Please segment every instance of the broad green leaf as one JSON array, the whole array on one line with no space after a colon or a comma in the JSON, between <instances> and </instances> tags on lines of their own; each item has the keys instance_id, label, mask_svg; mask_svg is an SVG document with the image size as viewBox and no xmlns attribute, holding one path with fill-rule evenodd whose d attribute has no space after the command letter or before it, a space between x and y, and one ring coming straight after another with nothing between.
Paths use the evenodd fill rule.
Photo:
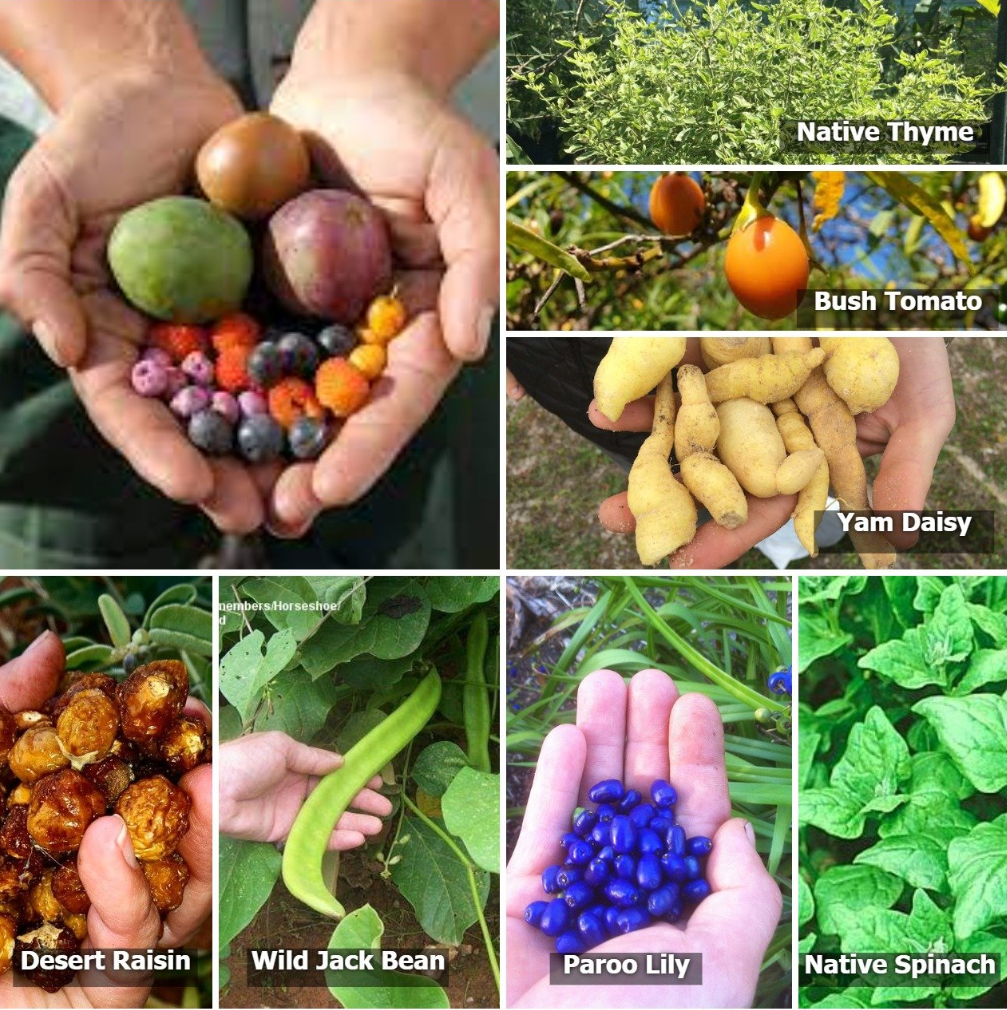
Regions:
<instances>
[{"instance_id":1,"label":"broad green leaf","mask_svg":"<svg viewBox=\"0 0 1007 1010\"><path fill-rule=\"evenodd\" d=\"M953 918L955 936L962 939L994 922L1002 922L1007 903L1007 815L1002 815L993 821L978 824L967 836L952 840L948 848L949 884L955 899Z\"/></svg>"},{"instance_id":2,"label":"broad green leaf","mask_svg":"<svg viewBox=\"0 0 1007 1010\"><path fill-rule=\"evenodd\" d=\"M910 777L910 764L908 747L879 706L873 706L868 712L863 723L855 724L850 731L846 749L831 775L830 782L833 787L844 790L859 800L859 804L863 806L881 797L897 794L900 783Z\"/></svg>"},{"instance_id":3,"label":"broad green leaf","mask_svg":"<svg viewBox=\"0 0 1007 1010\"><path fill-rule=\"evenodd\" d=\"M98 597L98 607L113 644L117 648L122 648L129 644L132 637L132 631L128 619L115 599L106 593Z\"/></svg>"},{"instance_id":4,"label":"broad green leaf","mask_svg":"<svg viewBox=\"0 0 1007 1010\"><path fill-rule=\"evenodd\" d=\"M591 273L573 256L516 221L508 217L506 224L506 239L508 244L525 252L587 283L591 280Z\"/></svg>"},{"instance_id":5,"label":"broad green leaf","mask_svg":"<svg viewBox=\"0 0 1007 1010\"><path fill-rule=\"evenodd\" d=\"M838 923L833 914L856 913L866 908L873 907L888 909L898 901L904 888L902 880L878 868L864 865L839 865L826 870L813 885L817 919L823 935L838 934Z\"/></svg>"},{"instance_id":6,"label":"broad green leaf","mask_svg":"<svg viewBox=\"0 0 1007 1010\"><path fill-rule=\"evenodd\" d=\"M441 802L445 825L451 833L462 840L471 858L483 869L495 873L500 873L500 775L481 772L466 766L457 774L444 794Z\"/></svg>"},{"instance_id":7,"label":"broad green leaf","mask_svg":"<svg viewBox=\"0 0 1007 1010\"><path fill-rule=\"evenodd\" d=\"M430 977L376 968L370 971L328 970L324 973L329 990L342 1007L352 1010L383 1010L390 1007L403 1008L448 1008L450 1004L445 990ZM346 915L335 928L328 944L328 950L380 950L384 924L373 907L367 904Z\"/></svg>"},{"instance_id":8,"label":"broad green leaf","mask_svg":"<svg viewBox=\"0 0 1007 1010\"><path fill-rule=\"evenodd\" d=\"M1007 649L980 649L973 653L966 673L954 687L953 694L957 696L966 695L987 684L1007 681Z\"/></svg>"},{"instance_id":9,"label":"broad green leaf","mask_svg":"<svg viewBox=\"0 0 1007 1010\"><path fill-rule=\"evenodd\" d=\"M241 585L241 593L262 606L262 615L278 630L290 630L297 641L301 641L324 619L326 611L318 606L318 601L312 588L304 579L296 577L266 577L246 579Z\"/></svg>"},{"instance_id":10,"label":"broad green leaf","mask_svg":"<svg viewBox=\"0 0 1007 1010\"><path fill-rule=\"evenodd\" d=\"M814 917L815 913L814 898L811 889L808 885L803 875L799 875L798 879L799 885L799 926L803 926Z\"/></svg>"},{"instance_id":11,"label":"broad green leaf","mask_svg":"<svg viewBox=\"0 0 1007 1010\"><path fill-rule=\"evenodd\" d=\"M395 659L378 659L369 655L359 655L349 662L340 666L335 673L335 678L340 684L344 684L359 690L372 691L385 691L399 683L413 669L414 659L412 653Z\"/></svg>"},{"instance_id":12,"label":"broad green leaf","mask_svg":"<svg viewBox=\"0 0 1007 1010\"><path fill-rule=\"evenodd\" d=\"M856 798L843 789L830 788L806 790L800 794L798 810L800 823L813 825L838 838L851 839L860 837L864 830L865 816L861 811L861 804Z\"/></svg>"},{"instance_id":13,"label":"broad green leaf","mask_svg":"<svg viewBox=\"0 0 1007 1010\"><path fill-rule=\"evenodd\" d=\"M801 955L809 953L813 950L818 934L812 933L798 941L798 951Z\"/></svg>"},{"instance_id":14,"label":"broad green leaf","mask_svg":"<svg viewBox=\"0 0 1007 1010\"><path fill-rule=\"evenodd\" d=\"M969 956L983 954L998 954L1000 959L999 978L991 979L988 984L978 985L954 985L950 987L952 997L958 1000L966 1001L975 999L997 984L1007 979L1007 939L984 931L978 931L955 943L955 953L962 956Z\"/></svg>"},{"instance_id":15,"label":"broad green leaf","mask_svg":"<svg viewBox=\"0 0 1007 1010\"><path fill-rule=\"evenodd\" d=\"M899 834L914 835L927 838L946 848L952 839L968 833L976 822L975 817L960 807L959 801L945 793L933 792L921 792L910 795L908 802L887 816L881 818L878 833L883 838Z\"/></svg>"},{"instance_id":16,"label":"broad green leaf","mask_svg":"<svg viewBox=\"0 0 1007 1010\"><path fill-rule=\"evenodd\" d=\"M1001 696L990 694L974 694L964 698L936 697L925 698L913 706L913 711L922 715L934 728L942 745L946 749L957 766L980 792L993 793L1002 790L1007 783L1007 702Z\"/></svg>"},{"instance_id":17,"label":"broad green leaf","mask_svg":"<svg viewBox=\"0 0 1007 1010\"><path fill-rule=\"evenodd\" d=\"M223 946L231 942L248 924L267 900L280 873L281 855L273 844L237 840L221 833L219 841L219 944Z\"/></svg>"},{"instance_id":18,"label":"broad green leaf","mask_svg":"<svg viewBox=\"0 0 1007 1010\"><path fill-rule=\"evenodd\" d=\"M946 851L937 843L925 837L904 835L893 835L883 839L870 848L862 851L855 856L854 863L873 865L905 880L914 888L924 888L940 892L945 890L948 865Z\"/></svg>"},{"instance_id":19,"label":"broad green leaf","mask_svg":"<svg viewBox=\"0 0 1007 1010\"><path fill-rule=\"evenodd\" d=\"M851 642L852 638L848 633L837 634L833 626L824 615L809 610L801 613L800 620L799 651L799 672L803 672L816 661L842 650Z\"/></svg>"},{"instance_id":20,"label":"broad green leaf","mask_svg":"<svg viewBox=\"0 0 1007 1010\"><path fill-rule=\"evenodd\" d=\"M425 588L433 609L451 613L460 611L473 604L487 602L493 599L499 592L499 578L495 576L433 576L425 580Z\"/></svg>"},{"instance_id":21,"label":"broad green leaf","mask_svg":"<svg viewBox=\"0 0 1007 1010\"><path fill-rule=\"evenodd\" d=\"M360 623L355 625L343 625L332 619L326 620L315 635L303 644L302 663L311 676L316 677L367 652L380 659L395 659L411 654L419 648L429 623L431 608L425 591L417 580L391 577L369 582L367 597Z\"/></svg>"},{"instance_id":22,"label":"broad green leaf","mask_svg":"<svg viewBox=\"0 0 1007 1010\"><path fill-rule=\"evenodd\" d=\"M256 715L253 728L257 731L277 730L301 741L310 741L322 728L337 698L336 686L330 678L311 679L299 666L277 674L267 685L265 703Z\"/></svg>"},{"instance_id":23,"label":"broad green leaf","mask_svg":"<svg viewBox=\"0 0 1007 1010\"><path fill-rule=\"evenodd\" d=\"M907 630L902 638L882 643L857 661L860 668L874 670L905 688L912 689L934 684L947 686L947 674L943 665L929 662L926 653L927 640L925 627L915 627Z\"/></svg>"},{"instance_id":24,"label":"broad green leaf","mask_svg":"<svg viewBox=\"0 0 1007 1010\"><path fill-rule=\"evenodd\" d=\"M460 943L465 932L478 919L478 911L474 905L466 869L449 847L436 833L416 818L407 816L399 844L392 851L391 855L400 857L400 861L391 867L392 880L414 909L422 929L437 942L454 946ZM480 907L484 907L489 894L490 874L478 868L475 872Z\"/></svg>"},{"instance_id":25,"label":"broad green leaf","mask_svg":"<svg viewBox=\"0 0 1007 1010\"><path fill-rule=\"evenodd\" d=\"M798 737L799 771L799 786L804 787L807 783L812 767L815 754L822 738L821 734L811 731L802 731Z\"/></svg>"},{"instance_id":26,"label":"broad green leaf","mask_svg":"<svg viewBox=\"0 0 1007 1010\"><path fill-rule=\"evenodd\" d=\"M161 644L170 644L179 649L194 652L199 655L211 656L213 649L213 617L209 612L193 606L173 603L160 607L150 615L150 632L152 640Z\"/></svg>"},{"instance_id":27,"label":"broad green leaf","mask_svg":"<svg viewBox=\"0 0 1007 1010\"><path fill-rule=\"evenodd\" d=\"M964 595L959 585L951 585L945 590L931 618L923 625L926 637L926 654L928 662L934 664L957 663L966 660L973 649L974 635Z\"/></svg>"},{"instance_id":28,"label":"broad green leaf","mask_svg":"<svg viewBox=\"0 0 1007 1010\"><path fill-rule=\"evenodd\" d=\"M460 770L468 766L466 755L458 745L451 741L437 741L425 747L418 756L411 769L410 775L424 791L430 795L438 798L443 796Z\"/></svg>"},{"instance_id":29,"label":"broad green leaf","mask_svg":"<svg viewBox=\"0 0 1007 1010\"><path fill-rule=\"evenodd\" d=\"M291 632L287 630L272 635L263 654L262 649L264 637L260 631L256 631L242 639L221 660L219 686L222 693L238 710L243 722L247 724L262 699L262 691L288 664L296 652L296 643Z\"/></svg>"},{"instance_id":30,"label":"broad green leaf","mask_svg":"<svg viewBox=\"0 0 1007 1010\"><path fill-rule=\"evenodd\" d=\"M1002 613L996 613L988 607L975 604L969 604L968 609L970 617L976 628L990 638L992 645L997 648L1007 647L1007 617Z\"/></svg>"}]
</instances>

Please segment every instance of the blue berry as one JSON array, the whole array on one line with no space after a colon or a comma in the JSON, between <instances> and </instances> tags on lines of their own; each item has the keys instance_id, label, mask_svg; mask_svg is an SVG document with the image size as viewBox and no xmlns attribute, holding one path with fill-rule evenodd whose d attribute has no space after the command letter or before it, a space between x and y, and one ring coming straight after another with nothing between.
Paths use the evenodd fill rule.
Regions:
<instances>
[{"instance_id":1,"label":"blue berry","mask_svg":"<svg viewBox=\"0 0 1007 1010\"><path fill-rule=\"evenodd\" d=\"M356 335L348 328L339 324L331 324L318 333L316 339L321 348L330 356L347 356L358 343Z\"/></svg>"},{"instance_id":2,"label":"blue berry","mask_svg":"<svg viewBox=\"0 0 1007 1010\"><path fill-rule=\"evenodd\" d=\"M639 898L639 893L635 885L627 880L617 879L609 882L605 887L605 894L611 903L619 907L627 908L636 904Z\"/></svg>"},{"instance_id":3,"label":"blue berry","mask_svg":"<svg viewBox=\"0 0 1007 1010\"><path fill-rule=\"evenodd\" d=\"M308 337L301 333L291 332L281 337L277 344L277 348L280 353L283 371L288 375L297 375L307 379L313 377L318 367L320 355L318 345Z\"/></svg>"},{"instance_id":4,"label":"blue berry","mask_svg":"<svg viewBox=\"0 0 1007 1010\"><path fill-rule=\"evenodd\" d=\"M188 436L193 445L210 455L226 455L233 449L234 429L227 419L217 412L209 409L205 409L191 416L188 427Z\"/></svg>"},{"instance_id":5,"label":"blue berry","mask_svg":"<svg viewBox=\"0 0 1007 1010\"><path fill-rule=\"evenodd\" d=\"M263 341L254 348L249 356L246 367L249 377L259 386L266 388L276 384L284 377L283 358L277 344L271 341Z\"/></svg>"},{"instance_id":6,"label":"blue berry","mask_svg":"<svg viewBox=\"0 0 1007 1010\"><path fill-rule=\"evenodd\" d=\"M615 807L619 813L627 814L640 803L642 799L642 795L638 790L629 789Z\"/></svg>"},{"instance_id":7,"label":"blue berry","mask_svg":"<svg viewBox=\"0 0 1007 1010\"><path fill-rule=\"evenodd\" d=\"M607 937L607 933L601 918L588 910L579 916L577 922L577 930L584 944L586 949L596 946L604 941Z\"/></svg>"},{"instance_id":8,"label":"blue berry","mask_svg":"<svg viewBox=\"0 0 1007 1010\"><path fill-rule=\"evenodd\" d=\"M701 878L689 881L682 889L682 894L686 899L696 902L700 901L711 893L711 889L709 883L704 879Z\"/></svg>"},{"instance_id":9,"label":"blue berry","mask_svg":"<svg viewBox=\"0 0 1007 1010\"><path fill-rule=\"evenodd\" d=\"M327 446L330 436L330 430L324 421L305 416L295 421L288 431L288 439L291 452L297 459L309 460L318 458Z\"/></svg>"},{"instance_id":10,"label":"blue berry","mask_svg":"<svg viewBox=\"0 0 1007 1010\"><path fill-rule=\"evenodd\" d=\"M542 874L542 882L543 890L548 894L558 894L562 888L558 884L558 876L562 868L560 865L553 865L546 868Z\"/></svg>"},{"instance_id":11,"label":"blue berry","mask_svg":"<svg viewBox=\"0 0 1007 1010\"><path fill-rule=\"evenodd\" d=\"M564 900L567 906L575 911L584 908L592 903L595 898L595 892L588 884L583 881L576 881L564 890Z\"/></svg>"},{"instance_id":12,"label":"blue berry","mask_svg":"<svg viewBox=\"0 0 1007 1010\"><path fill-rule=\"evenodd\" d=\"M543 934L555 937L567 929L571 921L571 914L570 910L562 898L555 898L548 903L546 908L542 913L539 926Z\"/></svg>"},{"instance_id":13,"label":"blue berry","mask_svg":"<svg viewBox=\"0 0 1007 1010\"><path fill-rule=\"evenodd\" d=\"M622 783L616 779L610 779L597 783L589 789L588 796L591 801L597 803L614 803L620 800L624 794L624 788Z\"/></svg>"},{"instance_id":14,"label":"blue berry","mask_svg":"<svg viewBox=\"0 0 1007 1010\"><path fill-rule=\"evenodd\" d=\"M636 880L639 887L647 891L651 891L660 886L663 878L661 865L657 856L653 854L640 856L637 866Z\"/></svg>"},{"instance_id":15,"label":"blue berry","mask_svg":"<svg viewBox=\"0 0 1007 1010\"><path fill-rule=\"evenodd\" d=\"M548 902L542 900L538 900L530 903L526 908L524 914L524 918L528 923L537 928L540 924L542 917Z\"/></svg>"},{"instance_id":16,"label":"blue berry","mask_svg":"<svg viewBox=\"0 0 1007 1010\"><path fill-rule=\"evenodd\" d=\"M587 949L583 941L576 931L571 930L563 933L556 938L555 943L555 948L557 952L562 954L571 953L580 953Z\"/></svg>"},{"instance_id":17,"label":"blue berry","mask_svg":"<svg viewBox=\"0 0 1007 1010\"><path fill-rule=\"evenodd\" d=\"M638 850L642 854L661 853L664 848L664 843L658 834L654 831L648 828L644 828L639 834L637 845Z\"/></svg>"},{"instance_id":18,"label":"blue berry","mask_svg":"<svg viewBox=\"0 0 1007 1010\"><path fill-rule=\"evenodd\" d=\"M284 440L283 428L269 415L253 415L242 420L239 425L237 434L238 446L243 457L252 464L265 463L277 458L283 450Z\"/></svg>"},{"instance_id":19,"label":"blue berry","mask_svg":"<svg viewBox=\"0 0 1007 1010\"><path fill-rule=\"evenodd\" d=\"M669 850L678 856L684 856L686 852L687 841L684 829L679 825L673 825L670 831L667 841Z\"/></svg>"},{"instance_id":20,"label":"blue berry","mask_svg":"<svg viewBox=\"0 0 1007 1010\"><path fill-rule=\"evenodd\" d=\"M611 843L617 853L628 853L635 848L637 840L637 828L626 815L618 815L611 821Z\"/></svg>"},{"instance_id":21,"label":"blue berry","mask_svg":"<svg viewBox=\"0 0 1007 1010\"><path fill-rule=\"evenodd\" d=\"M648 895L647 905L648 911L657 918L663 916L670 912L678 899L679 891L677 884L669 883L655 889Z\"/></svg>"},{"instance_id":22,"label":"blue berry","mask_svg":"<svg viewBox=\"0 0 1007 1010\"><path fill-rule=\"evenodd\" d=\"M575 817L573 823L574 832L582 837L588 835L596 823L597 815L592 811L584 809L579 812Z\"/></svg>"},{"instance_id":23,"label":"blue berry","mask_svg":"<svg viewBox=\"0 0 1007 1010\"><path fill-rule=\"evenodd\" d=\"M556 878L557 883L560 889L566 889L572 884L583 878L583 870L578 866L570 866L564 865L560 870Z\"/></svg>"},{"instance_id":24,"label":"blue berry","mask_svg":"<svg viewBox=\"0 0 1007 1010\"><path fill-rule=\"evenodd\" d=\"M689 855L698 857L708 855L712 848L712 840L704 836L695 836L687 840L687 851Z\"/></svg>"},{"instance_id":25,"label":"blue berry","mask_svg":"<svg viewBox=\"0 0 1007 1010\"><path fill-rule=\"evenodd\" d=\"M655 804L659 807L668 808L674 806L677 800L677 793L673 786L666 781L662 780L655 780L651 787L651 796Z\"/></svg>"},{"instance_id":26,"label":"blue berry","mask_svg":"<svg viewBox=\"0 0 1007 1010\"><path fill-rule=\"evenodd\" d=\"M644 928L649 925L651 921L651 917L649 913L645 908L636 907L626 909L617 916L617 925L621 933L627 933Z\"/></svg>"}]
</instances>

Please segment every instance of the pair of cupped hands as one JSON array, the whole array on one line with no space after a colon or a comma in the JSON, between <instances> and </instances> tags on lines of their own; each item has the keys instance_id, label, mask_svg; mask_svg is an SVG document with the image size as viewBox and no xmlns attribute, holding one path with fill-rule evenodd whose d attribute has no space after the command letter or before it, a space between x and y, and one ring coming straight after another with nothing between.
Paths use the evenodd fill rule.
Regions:
<instances>
[{"instance_id":1,"label":"pair of cupped hands","mask_svg":"<svg viewBox=\"0 0 1007 1010\"><path fill-rule=\"evenodd\" d=\"M234 92L217 76L134 69L114 72L79 89L20 164L7 189L0 240L0 302L30 327L52 361L65 368L94 426L143 478L171 499L199 506L224 533L247 533L264 526L278 536L301 537L323 509L351 504L371 488L434 409L464 362L478 359L485 349L498 294L498 158L474 128L415 80L386 71L372 78L344 80L297 71L294 67L279 87L269 110L302 131L308 140L320 184L356 189L373 201L387 217L397 268L396 285L410 312L410 326L390 345L387 369L373 388L371 401L345 423L337 438L316 462L249 466L233 458L209 459L190 444L180 423L162 402L140 397L131 387L130 376L149 324L116 293L106 259L107 241L120 215L143 202L188 190L198 149L211 134L244 111Z\"/></svg>"}]
</instances>

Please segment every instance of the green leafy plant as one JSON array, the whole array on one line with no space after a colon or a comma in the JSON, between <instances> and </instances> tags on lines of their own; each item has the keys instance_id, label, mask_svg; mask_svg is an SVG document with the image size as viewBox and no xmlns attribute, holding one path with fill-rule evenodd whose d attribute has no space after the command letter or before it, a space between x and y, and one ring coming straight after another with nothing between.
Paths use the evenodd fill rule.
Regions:
<instances>
[{"instance_id":1,"label":"green leafy plant","mask_svg":"<svg viewBox=\"0 0 1007 1010\"><path fill-rule=\"evenodd\" d=\"M800 952L915 952L998 953L1007 979L1007 816L1004 812L1007 765L1007 579L993 576L841 576L802 578L799 610L800 692L799 720L801 877L799 907ZM952 1007L974 1005L991 985L802 988L800 1005L860 1007L910 1003Z\"/></svg>"},{"instance_id":2,"label":"green leafy plant","mask_svg":"<svg viewBox=\"0 0 1007 1010\"><path fill-rule=\"evenodd\" d=\"M916 30L892 56L899 21L880 0L865 0L854 8L838 7L824 0L776 0L769 4L744 4L734 0L708 0L679 9L673 0L646 19L626 4L610 3L602 23L553 43L568 50L564 61L553 57L513 59L507 101L519 124L529 116L536 96L565 136L568 155L583 163L724 164L915 164L947 161L966 152L962 149L940 151L915 145L852 145L815 151L781 141L781 127L794 121L886 123L890 121L984 123L990 118L987 102L1001 88L988 85L985 75L970 76L961 65L961 53L949 33L937 39Z\"/></svg>"},{"instance_id":3,"label":"green leafy plant","mask_svg":"<svg viewBox=\"0 0 1007 1010\"><path fill-rule=\"evenodd\" d=\"M499 874L499 776L490 769L498 696L498 579L491 577L225 577L221 580L220 691L228 703L221 711L222 740L273 729L346 755L357 742L370 739L313 794L319 798L291 832L291 844L312 857L310 867L285 858L284 879L291 875L294 893L338 922L327 941L328 948L380 948L382 940L399 947L415 947L416 925L385 921L371 904L345 908L337 897L338 861L327 855L318 874L321 851L315 826L326 836L342 804L368 778L376 756L391 755L382 773L396 807L388 833L369 850L390 890L383 900L399 904L399 896L412 906L419 927L436 945L457 946L471 927L478 925L489 973L498 986L494 908L487 908L493 874ZM256 919L280 879L281 859L273 845L221 838L220 947L222 982L227 983L232 940ZM392 1005L402 1007L448 1007L447 992L433 981L379 971L366 987L346 974L330 972L330 993L344 1006ZM326 921L300 905L301 913Z\"/></svg>"},{"instance_id":4,"label":"green leafy plant","mask_svg":"<svg viewBox=\"0 0 1007 1010\"><path fill-rule=\"evenodd\" d=\"M768 676L791 663L790 580L743 577L631 577L591 578L597 590L593 605L570 608L558 614L551 627L522 650L509 653L507 743L509 768L516 780L535 765L543 739L555 725L576 720L575 699L580 680L597 669L612 669L628 677L644 669L660 669L672 677L680 693L700 692L716 702L725 726L725 759L733 816L745 817L754 827L757 847L783 893L784 912L764 959L754 1006L778 1006L790 995L791 895L790 866L791 786L790 701L769 691ZM507 816L517 822L523 817L523 806L510 807Z\"/></svg>"}]
</instances>

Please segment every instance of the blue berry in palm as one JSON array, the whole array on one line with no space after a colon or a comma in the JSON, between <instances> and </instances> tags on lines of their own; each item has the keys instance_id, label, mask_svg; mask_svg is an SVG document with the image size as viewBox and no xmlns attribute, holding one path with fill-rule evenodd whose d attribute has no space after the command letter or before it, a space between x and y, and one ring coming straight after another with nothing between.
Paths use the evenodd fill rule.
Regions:
<instances>
[{"instance_id":1,"label":"blue berry in palm","mask_svg":"<svg viewBox=\"0 0 1007 1010\"><path fill-rule=\"evenodd\" d=\"M282 452L284 444L284 433L279 424L269 414L249 416L240 422L237 434L238 446L242 456L250 463L257 464L268 462L277 458Z\"/></svg>"},{"instance_id":2,"label":"blue berry in palm","mask_svg":"<svg viewBox=\"0 0 1007 1010\"><path fill-rule=\"evenodd\" d=\"M264 388L268 388L280 381L284 376L283 357L277 344L271 341L261 341L250 353L246 367L249 376L255 384Z\"/></svg>"},{"instance_id":3,"label":"blue berry in palm","mask_svg":"<svg viewBox=\"0 0 1007 1010\"><path fill-rule=\"evenodd\" d=\"M301 333L291 332L281 337L277 344L280 354L284 373L288 375L295 375L305 378L313 377L318 367L320 357L318 345L308 337Z\"/></svg>"},{"instance_id":4,"label":"blue berry in palm","mask_svg":"<svg viewBox=\"0 0 1007 1010\"><path fill-rule=\"evenodd\" d=\"M327 446L330 438L330 430L327 424L321 420L305 416L295 421L288 431L288 440L291 453L295 458L303 460L310 460L318 458Z\"/></svg>"},{"instance_id":5,"label":"blue berry in palm","mask_svg":"<svg viewBox=\"0 0 1007 1010\"><path fill-rule=\"evenodd\" d=\"M333 324L326 327L318 333L316 340L319 345L328 356L347 356L358 343L357 337L352 330L339 324Z\"/></svg>"},{"instance_id":6,"label":"blue berry in palm","mask_svg":"<svg viewBox=\"0 0 1007 1010\"><path fill-rule=\"evenodd\" d=\"M190 419L188 427L188 436L193 445L210 455L226 455L232 450L234 438L234 429L230 422L221 414L208 408L193 415Z\"/></svg>"}]
</instances>

